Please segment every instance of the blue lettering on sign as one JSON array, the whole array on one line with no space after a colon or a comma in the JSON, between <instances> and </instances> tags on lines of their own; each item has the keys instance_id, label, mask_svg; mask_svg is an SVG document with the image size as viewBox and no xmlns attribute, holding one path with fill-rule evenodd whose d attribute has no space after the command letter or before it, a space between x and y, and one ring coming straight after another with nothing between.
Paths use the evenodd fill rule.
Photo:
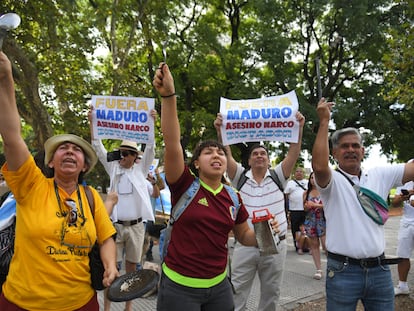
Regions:
<instances>
[{"instance_id":1,"label":"blue lettering on sign","mask_svg":"<svg viewBox=\"0 0 414 311\"><path fill-rule=\"evenodd\" d=\"M258 119L260 116L260 110L258 109L255 109L251 110L251 118L254 119Z\"/></svg>"},{"instance_id":2,"label":"blue lettering on sign","mask_svg":"<svg viewBox=\"0 0 414 311\"><path fill-rule=\"evenodd\" d=\"M251 119L250 114L248 110L242 110L241 115L241 119Z\"/></svg>"},{"instance_id":3,"label":"blue lettering on sign","mask_svg":"<svg viewBox=\"0 0 414 311\"><path fill-rule=\"evenodd\" d=\"M240 119L239 115L239 111L237 110L231 111L233 110L229 110L227 113L227 119L230 120L238 120Z\"/></svg>"},{"instance_id":4,"label":"blue lettering on sign","mask_svg":"<svg viewBox=\"0 0 414 311\"><path fill-rule=\"evenodd\" d=\"M269 138L291 138L292 136L292 130L290 129L277 129L271 130L273 129L259 130L252 130L250 129L248 130L226 131L226 134L227 140L244 139L248 138L253 139L265 139L269 140Z\"/></svg>"},{"instance_id":5,"label":"blue lettering on sign","mask_svg":"<svg viewBox=\"0 0 414 311\"><path fill-rule=\"evenodd\" d=\"M281 110L282 117L287 118L291 116L292 114L292 109L288 107L283 107Z\"/></svg>"},{"instance_id":6,"label":"blue lettering on sign","mask_svg":"<svg viewBox=\"0 0 414 311\"><path fill-rule=\"evenodd\" d=\"M145 112L128 111L110 110L105 110L97 109L96 112L97 119L100 120L123 121L122 120L129 122L142 123L144 123L148 121L148 114Z\"/></svg>"},{"instance_id":7,"label":"blue lettering on sign","mask_svg":"<svg viewBox=\"0 0 414 311\"><path fill-rule=\"evenodd\" d=\"M233 120L256 119L273 119L288 118L292 116L293 110L289 107L284 107L280 109L278 108L265 108L261 109L241 110L227 110L227 120Z\"/></svg>"}]
</instances>

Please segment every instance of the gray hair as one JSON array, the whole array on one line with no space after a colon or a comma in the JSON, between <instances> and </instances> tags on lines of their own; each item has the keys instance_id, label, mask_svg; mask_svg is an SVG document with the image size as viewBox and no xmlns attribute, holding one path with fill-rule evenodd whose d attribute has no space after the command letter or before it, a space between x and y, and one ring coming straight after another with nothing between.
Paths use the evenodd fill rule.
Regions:
<instances>
[{"instance_id":1,"label":"gray hair","mask_svg":"<svg viewBox=\"0 0 414 311\"><path fill-rule=\"evenodd\" d=\"M351 127L346 127L348 128L345 128L337 130L332 134L330 139L332 148L336 148L338 145L341 138L346 135L354 135L358 136L360 141L361 145L363 144L363 140L361 135L359 131L355 128Z\"/></svg>"}]
</instances>

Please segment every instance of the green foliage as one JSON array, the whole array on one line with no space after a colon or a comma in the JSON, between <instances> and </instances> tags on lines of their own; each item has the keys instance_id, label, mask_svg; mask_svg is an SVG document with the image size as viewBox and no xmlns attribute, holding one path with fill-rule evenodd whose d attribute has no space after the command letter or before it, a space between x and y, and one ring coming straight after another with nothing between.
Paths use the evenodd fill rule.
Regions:
<instances>
[{"instance_id":1,"label":"green foliage","mask_svg":"<svg viewBox=\"0 0 414 311\"><path fill-rule=\"evenodd\" d=\"M315 106L318 100L315 58L319 57L323 96L336 102L333 118L336 127L353 126L367 130L366 143L381 143L384 153L394 160L404 161L413 156L413 147L406 142L411 140L413 119L413 6L410 2L377 0L324 1L240 0L235 1L207 0L112 1L106 0L38 1L17 1L5 0L0 3L0 12L16 11L22 18L22 25L10 34L4 44L4 50L13 61L16 83L18 108L27 125L24 129L25 139L35 152L54 133L71 132L89 138L88 112L90 96L102 94L148 97L157 97L152 85L154 71L162 60L162 43L168 38L167 61L175 78L183 145L189 153L201 139L215 138L213 122L219 107L220 97L237 99L276 95L295 90L299 99L300 109L307 118L302 149L311 151L317 125ZM107 182L103 168L99 166L90 176L90 182L105 187ZM288 150L286 144L276 144L274 156L282 159ZM162 138L158 122L156 136L158 156L162 158ZM235 156L241 156L244 146L233 146ZM117 145L109 140L106 147L110 150ZM156 109L160 111L158 97Z\"/></svg>"}]
</instances>

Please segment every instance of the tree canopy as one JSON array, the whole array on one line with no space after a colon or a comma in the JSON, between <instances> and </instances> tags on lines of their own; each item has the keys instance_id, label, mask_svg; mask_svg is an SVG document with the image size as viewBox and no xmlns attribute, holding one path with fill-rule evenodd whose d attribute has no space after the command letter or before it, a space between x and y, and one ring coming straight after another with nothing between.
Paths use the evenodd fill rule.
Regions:
<instances>
[{"instance_id":1,"label":"tree canopy","mask_svg":"<svg viewBox=\"0 0 414 311\"><path fill-rule=\"evenodd\" d=\"M317 125L315 106L318 100L317 87L316 60L319 61L323 96L336 102L333 118L336 127L353 126L362 130L367 144L380 143L384 153L391 161L407 161L414 153L414 145L409 143L413 132L413 66L413 5L410 1L360 0L341 1L259 0L157 0L123 0L17 1L5 0L0 3L0 14L15 12L21 16L23 23L4 40L3 50L12 61L16 88L17 104L24 123L24 137L33 152L41 149L45 140L56 133L69 132L89 138L88 112L91 95L104 95L157 97L152 85L154 70L163 59L162 44L167 41L167 60L175 79L182 133L182 146L189 153L200 140L216 137L213 122L219 107L220 97L243 99L282 94L295 89L300 101L300 108L307 120L302 149L311 151ZM108 180L101 166L91 176L100 179L102 187ZM156 135L158 157L162 156L162 134L158 128ZM279 144L274 150L276 157L282 157L287 152L287 146ZM242 143L233 152L240 157L244 147ZM106 145L110 150L117 142L107 141ZM161 107L157 98L157 111Z\"/></svg>"}]
</instances>

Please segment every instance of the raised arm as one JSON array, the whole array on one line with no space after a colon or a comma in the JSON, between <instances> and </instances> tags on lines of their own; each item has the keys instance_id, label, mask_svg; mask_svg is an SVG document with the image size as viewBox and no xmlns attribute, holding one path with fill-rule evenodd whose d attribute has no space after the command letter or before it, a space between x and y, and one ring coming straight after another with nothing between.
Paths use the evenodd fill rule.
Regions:
<instances>
[{"instance_id":1,"label":"raised arm","mask_svg":"<svg viewBox=\"0 0 414 311\"><path fill-rule=\"evenodd\" d=\"M91 140L91 144L97 155L99 160L103 166L108 175L111 176L111 163L107 161L107 151L104 146L102 142L102 140L95 138L92 121L93 106L90 106L90 109L88 113L89 124L90 126Z\"/></svg>"},{"instance_id":2,"label":"raised arm","mask_svg":"<svg viewBox=\"0 0 414 311\"><path fill-rule=\"evenodd\" d=\"M329 167L329 127L330 115L332 107L334 103L325 101L325 98L321 98L318 104L317 108L317 112L319 119L319 126L315 141L313 146L312 155L312 166L316 181L319 186L324 187L328 184L331 178L331 171Z\"/></svg>"},{"instance_id":3,"label":"raised arm","mask_svg":"<svg viewBox=\"0 0 414 311\"><path fill-rule=\"evenodd\" d=\"M409 181L413 181L414 179L414 162L408 162L410 163L406 163L405 166L403 178L403 183L405 183Z\"/></svg>"},{"instance_id":4,"label":"raised arm","mask_svg":"<svg viewBox=\"0 0 414 311\"><path fill-rule=\"evenodd\" d=\"M232 179L234 178L237 170L237 163L232 154L230 146L224 146L227 154L227 173L229 178ZM218 142L223 143L222 137L221 128L223 121L222 114L217 112L217 116L214 122L214 126L216 129Z\"/></svg>"},{"instance_id":5,"label":"raised arm","mask_svg":"<svg viewBox=\"0 0 414 311\"><path fill-rule=\"evenodd\" d=\"M287 154L285 158L282 162L282 167L283 173L286 179L290 176L295 165L297 161L301 151L302 138L303 134L303 129L305 122L305 117L298 111L296 114L296 119L299 123L299 131L298 142L296 143L291 143Z\"/></svg>"},{"instance_id":6,"label":"raised arm","mask_svg":"<svg viewBox=\"0 0 414 311\"><path fill-rule=\"evenodd\" d=\"M153 189L151 196L153 198L158 198L160 195L160 189L158 185L157 178L153 176L153 175L150 171L147 176L147 180L151 183Z\"/></svg>"},{"instance_id":7,"label":"raised arm","mask_svg":"<svg viewBox=\"0 0 414 311\"><path fill-rule=\"evenodd\" d=\"M157 182L158 187L160 191L164 189L165 189L165 184L163 179L160 175L159 170L157 167L155 170L155 174Z\"/></svg>"},{"instance_id":8,"label":"raised arm","mask_svg":"<svg viewBox=\"0 0 414 311\"><path fill-rule=\"evenodd\" d=\"M153 81L154 86L161 96L161 128L165 147L164 158L164 168L166 179L169 183L173 183L177 181L184 171L184 157L182 147L180 141L181 134L179 121L177 113L177 105L175 91L174 81L168 66L162 62L156 72Z\"/></svg>"},{"instance_id":9,"label":"raised arm","mask_svg":"<svg viewBox=\"0 0 414 311\"><path fill-rule=\"evenodd\" d=\"M0 133L2 137L4 146L4 151L8 167L9 170L14 171L18 169L27 159L31 155L21 135L21 127L20 118L16 104L14 83L12 73L12 69L10 61L4 53L0 51Z\"/></svg>"}]
</instances>

